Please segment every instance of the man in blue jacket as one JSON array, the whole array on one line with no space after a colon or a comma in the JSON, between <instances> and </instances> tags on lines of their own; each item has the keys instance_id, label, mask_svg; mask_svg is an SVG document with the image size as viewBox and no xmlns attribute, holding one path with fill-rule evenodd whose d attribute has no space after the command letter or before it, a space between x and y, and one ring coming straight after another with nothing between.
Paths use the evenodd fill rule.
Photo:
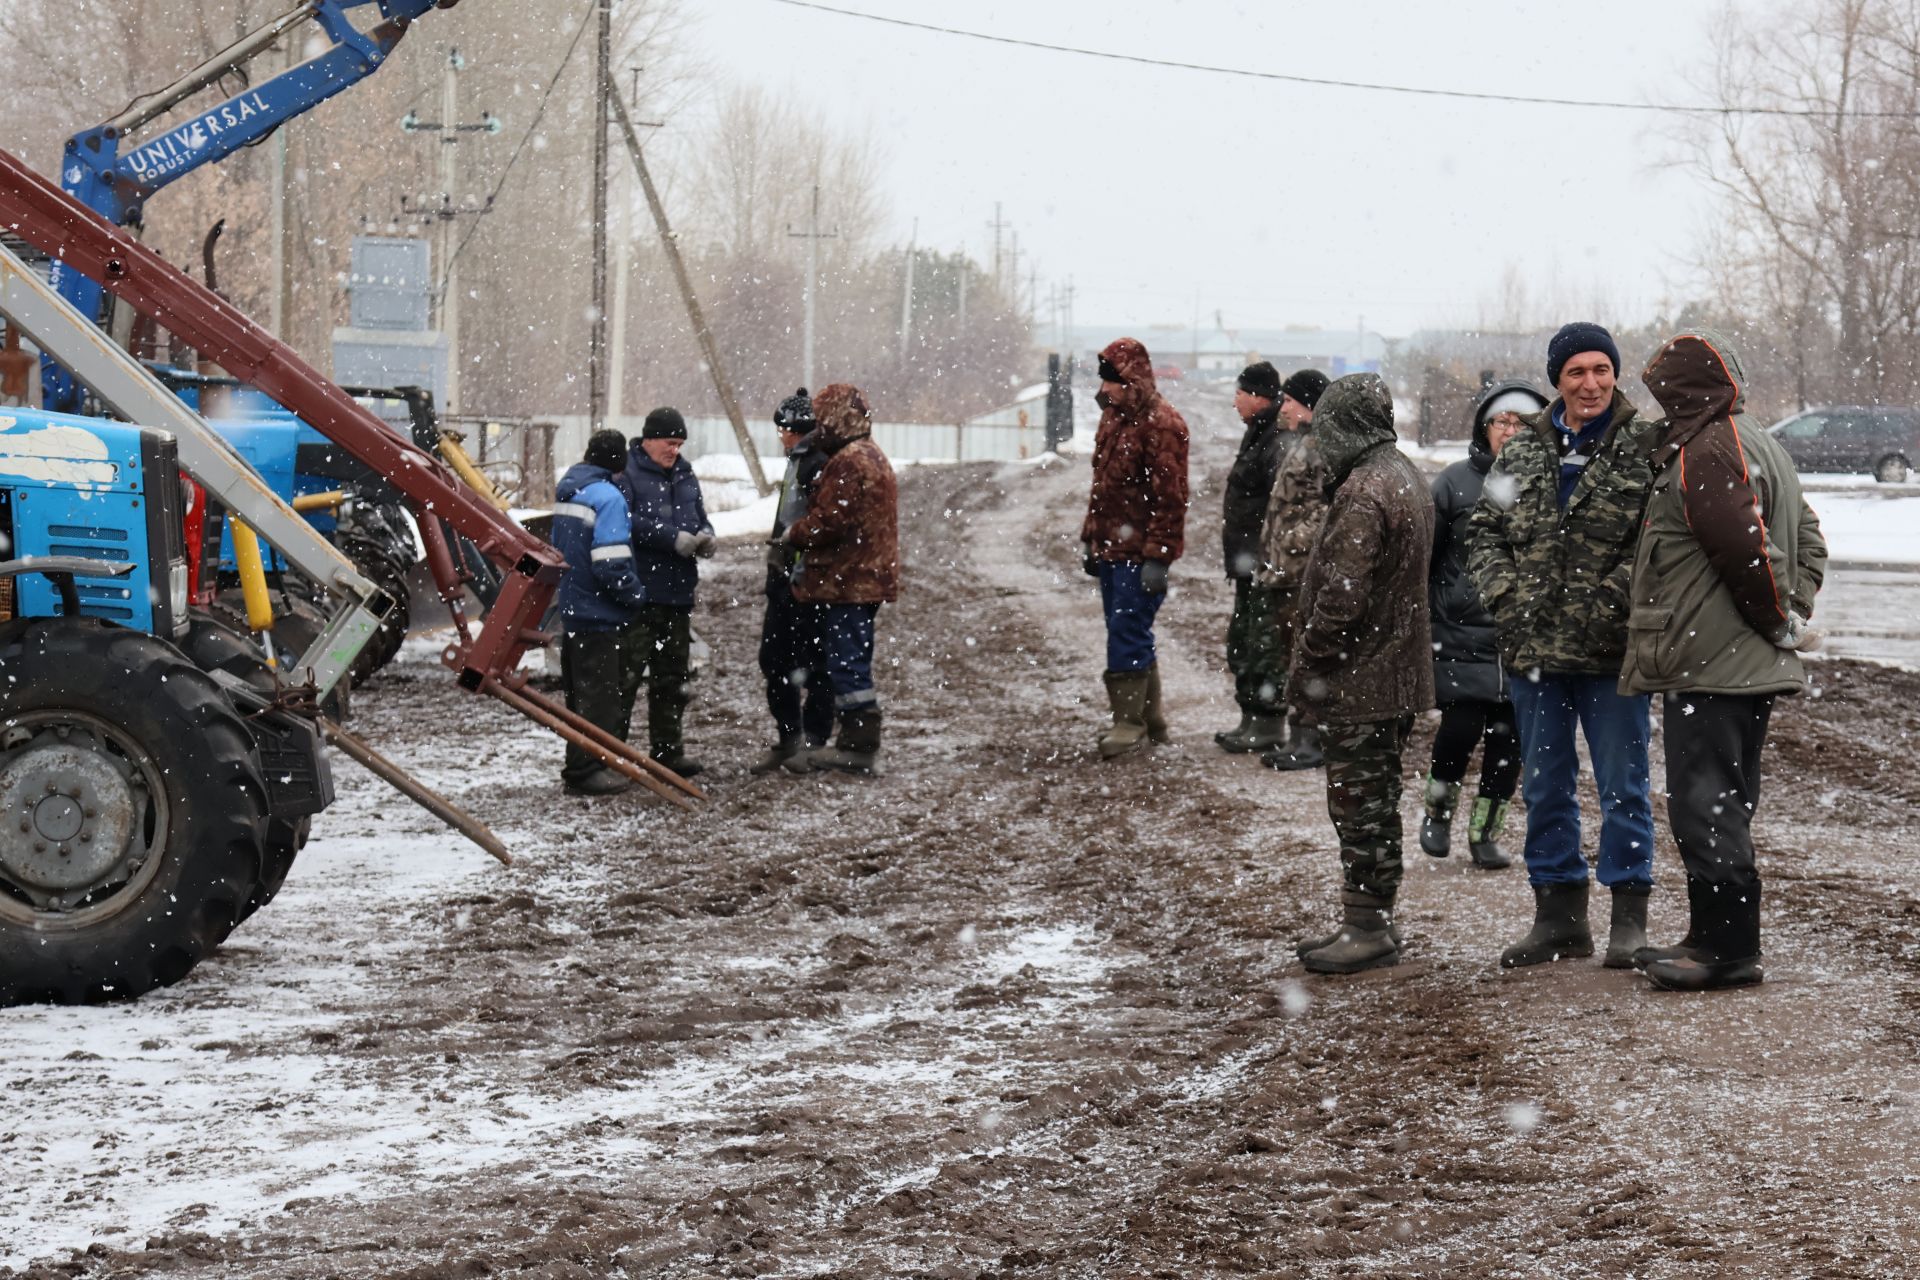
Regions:
<instances>
[{"instance_id":1,"label":"man in blue jacket","mask_svg":"<svg viewBox=\"0 0 1920 1280\"><path fill-rule=\"evenodd\" d=\"M644 665L638 623L647 598L635 569L627 501L611 479L626 463L627 441L619 431L602 430L590 437L583 461L570 468L557 485L551 541L568 562L558 593L563 634L562 663L567 707L607 732L624 741ZM584 749L569 742L561 776L566 790L579 795L609 795L627 790L633 784Z\"/></svg>"},{"instance_id":2,"label":"man in blue jacket","mask_svg":"<svg viewBox=\"0 0 1920 1280\"><path fill-rule=\"evenodd\" d=\"M698 578L696 559L712 556L716 544L696 476L680 454L688 433L683 417L675 408L657 408L647 415L640 438L631 443L624 470L616 482L629 500L635 568L647 598L638 623L648 700L649 753L661 764L688 778L705 767L685 754L682 722L689 695L691 618Z\"/></svg>"}]
</instances>

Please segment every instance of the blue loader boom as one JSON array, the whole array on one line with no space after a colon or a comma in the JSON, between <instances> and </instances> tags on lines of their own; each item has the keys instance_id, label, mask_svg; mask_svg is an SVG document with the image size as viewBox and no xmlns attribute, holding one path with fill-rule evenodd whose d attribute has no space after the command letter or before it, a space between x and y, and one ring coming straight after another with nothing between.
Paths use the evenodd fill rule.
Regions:
<instances>
[{"instance_id":1,"label":"blue loader boom","mask_svg":"<svg viewBox=\"0 0 1920 1280\"><path fill-rule=\"evenodd\" d=\"M113 225L139 226L145 201L157 191L205 165L218 163L237 149L262 140L275 129L364 79L383 64L412 22L433 8L451 8L458 0L307 0L235 42L164 90L138 98L116 118L74 135L67 143L61 169L62 187ZM322 53L197 114L154 139L130 146L127 141L138 129L244 64L306 21L316 21L333 43ZM50 277L55 290L85 316L99 322L104 294L101 285L56 259ZM55 411L80 412L84 391L68 372L49 357L42 357L43 403ZM352 24L347 11L376 3L382 21L364 34Z\"/></svg>"}]
</instances>

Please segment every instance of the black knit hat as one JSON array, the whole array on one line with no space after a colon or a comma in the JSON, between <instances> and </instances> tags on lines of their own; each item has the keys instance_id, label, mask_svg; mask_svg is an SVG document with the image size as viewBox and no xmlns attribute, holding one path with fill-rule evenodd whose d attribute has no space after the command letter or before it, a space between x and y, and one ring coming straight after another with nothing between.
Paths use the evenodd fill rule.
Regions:
<instances>
[{"instance_id":1,"label":"black knit hat","mask_svg":"<svg viewBox=\"0 0 1920 1280\"><path fill-rule=\"evenodd\" d=\"M809 434L817 425L808 391L803 386L792 396L782 401L774 412L773 422L778 430L798 435Z\"/></svg>"},{"instance_id":2,"label":"black knit hat","mask_svg":"<svg viewBox=\"0 0 1920 1280\"><path fill-rule=\"evenodd\" d=\"M1278 400L1281 393L1281 379L1275 367L1270 362L1260 361L1246 367L1239 376L1237 386L1240 391L1269 400Z\"/></svg>"},{"instance_id":3,"label":"black knit hat","mask_svg":"<svg viewBox=\"0 0 1920 1280\"><path fill-rule=\"evenodd\" d=\"M1330 379L1321 371L1309 368L1297 371L1288 377L1281 386L1282 393L1310 409L1315 407L1317 403L1330 384Z\"/></svg>"},{"instance_id":4,"label":"black knit hat","mask_svg":"<svg viewBox=\"0 0 1920 1280\"><path fill-rule=\"evenodd\" d=\"M650 411L646 417L641 435L642 440L664 439L685 441L689 435L683 416L675 408L661 407Z\"/></svg>"},{"instance_id":5,"label":"black knit hat","mask_svg":"<svg viewBox=\"0 0 1920 1280\"><path fill-rule=\"evenodd\" d=\"M1548 349L1547 366L1549 384L1556 389L1564 366L1575 356L1586 353L1601 353L1609 356L1616 378L1621 370L1620 354L1612 336L1604 327L1592 322L1573 322L1563 326L1550 341Z\"/></svg>"},{"instance_id":6,"label":"black knit hat","mask_svg":"<svg viewBox=\"0 0 1920 1280\"><path fill-rule=\"evenodd\" d=\"M628 446L626 437L618 430L603 429L592 433L585 450L584 460L587 464L603 468L609 471L619 471L624 467Z\"/></svg>"}]
</instances>

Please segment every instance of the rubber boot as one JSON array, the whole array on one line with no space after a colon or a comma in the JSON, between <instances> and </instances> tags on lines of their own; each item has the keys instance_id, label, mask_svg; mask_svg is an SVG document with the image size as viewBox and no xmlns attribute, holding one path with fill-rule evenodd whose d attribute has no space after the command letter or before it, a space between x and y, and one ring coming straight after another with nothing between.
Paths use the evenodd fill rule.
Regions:
<instances>
[{"instance_id":1,"label":"rubber boot","mask_svg":"<svg viewBox=\"0 0 1920 1280\"><path fill-rule=\"evenodd\" d=\"M807 737L796 752L781 763L781 768L789 773L804 774L812 771L814 757L828 748L829 744L826 740Z\"/></svg>"},{"instance_id":2,"label":"rubber boot","mask_svg":"<svg viewBox=\"0 0 1920 1280\"><path fill-rule=\"evenodd\" d=\"M1695 916L1700 936L1695 957L1655 960L1646 965L1645 972L1655 986L1668 990L1695 992L1755 985L1764 981L1760 947L1760 886L1756 883L1745 887L1721 886L1717 893L1703 887L1703 913Z\"/></svg>"},{"instance_id":3,"label":"rubber boot","mask_svg":"<svg viewBox=\"0 0 1920 1280\"><path fill-rule=\"evenodd\" d=\"M1304 722L1296 717L1290 721L1292 732L1290 746L1273 748L1261 756L1262 763L1279 771L1294 771L1321 768L1326 760L1321 748L1319 726Z\"/></svg>"},{"instance_id":4,"label":"rubber boot","mask_svg":"<svg viewBox=\"0 0 1920 1280\"><path fill-rule=\"evenodd\" d=\"M1689 903L1689 925L1686 933L1678 944L1663 947L1645 946L1634 952L1632 959L1634 967L1644 969L1652 962L1684 959L1707 960L1712 958L1706 955L1700 944L1702 925L1710 910L1707 900L1711 895L1711 888L1697 878L1689 877L1687 886Z\"/></svg>"},{"instance_id":5,"label":"rubber boot","mask_svg":"<svg viewBox=\"0 0 1920 1280\"><path fill-rule=\"evenodd\" d=\"M657 750L650 753L656 763L670 770L684 779L689 779L703 772L705 768L704 764L695 758L685 755L683 748Z\"/></svg>"},{"instance_id":6,"label":"rubber boot","mask_svg":"<svg viewBox=\"0 0 1920 1280\"><path fill-rule=\"evenodd\" d=\"M1249 750L1246 741L1253 724L1253 715L1243 709L1238 724L1235 728L1214 734L1214 742L1230 753L1239 754Z\"/></svg>"},{"instance_id":7,"label":"rubber boot","mask_svg":"<svg viewBox=\"0 0 1920 1280\"><path fill-rule=\"evenodd\" d=\"M1227 753L1238 754L1263 751L1280 746L1286 738L1286 721L1284 716L1255 714L1244 718L1240 729L1215 735L1216 740Z\"/></svg>"},{"instance_id":8,"label":"rubber boot","mask_svg":"<svg viewBox=\"0 0 1920 1280\"><path fill-rule=\"evenodd\" d=\"M1499 961L1503 968L1523 967L1565 959L1592 956L1594 947L1588 924L1589 880L1535 885L1536 917L1531 930L1520 941L1503 952Z\"/></svg>"},{"instance_id":9,"label":"rubber boot","mask_svg":"<svg viewBox=\"0 0 1920 1280\"><path fill-rule=\"evenodd\" d=\"M1325 974L1348 974L1398 964L1401 949L1391 932L1393 898L1348 888L1342 891L1344 922L1329 944L1307 952L1301 959L1308 971Z\"/></svg>"},{"instance_id":10,"label":"rubber boot","mask_svg":"<svg viewBox=\"0 0 1920 1280\"><path fill-rule=\"evenodd\" d=\"M1339 938L1339 929L1318 937L1301 941L1294 948L1296 957L1303 959L1310 952L1319 950L1334 944ZM1388 933L1396 947L1404 947L1404 940L1396 920L1389 919Z\"/></svg>"},{"instance_id":11,"label":"rubber boot","mask_svg":"<svg viewBox=\"0 0 1920 1280\"><path fill-rule=\"evenodd\" d=\"M1647 917L1651 886L1615 886L1612 891L1612 904L1608 944L1603 959L1603 967L1613 969L1632 969L1635 952L1647 947Z\"/></svg>"},{"instance_id":12,"label":"rubber boot","mask_svg":"<svg viewBox=\"0 0 1920 1280\"><path fill-rule=\"evenodd\" d=\"M1446 782L1438 779L1430 773L1426 781L1424 796L1424 810L1419 841L1424 852L1435 858L1447 858L1450 852L1451 824L1456 812L1462 789L1461 782Z\"/></svg>"},{"instance_id":13,"label":"rubber boot","mask_svg":"<svg viewBox=\"0 0 1920 1280\"><path fill-rule=\"evenodd\" d=\"M635 785L632 780L608 767L599 766L578 779L565 782L565 790L572 794L587 796L603 796L619 794L629 790Z\"/></svg>"},{"instance_id":14,"label":"rubber boot","mask_svg":"<svg viewBox=\"0 0 1920 1280\"><path fill-rule=\"evenodd\" d=\"M1170 733L1164 713L1160 675L1157 663L1148 669L1147 698L1144 709L1144 718L1150 740L1154 745L1167 745L1171 743Z\"/></svg>"},{"instance_id":15,"label":"rubber boot","mask_svg":"<svg viewBox=\"0 0 1920 1280\"><path fill-rule=\"evenodd\" d=\"M1468 841L1471 862L1475 867L1488 870L1506 869L1513 861L1499 846L1498 839L1503 829L1509 805L1505 800L1495 800L1486 796L1478 796L1475 801L1469 820Z\"/></svg>"},{"instance_id":16,"label":"rubber boot","mask_svg":"<svg viewBox=\"0 0 1920 1280\"><path fill-rule=\"evenodd\" d=\"M809 771L827 770L881 777L884 771L881 749L882 714L878 706L870 705L844 709L840 713L840 731L836 744L809 753Z\"/></svg>"},{"instance_id":17,"label":"rubber boot","mask_svg":"<svg viewBox=\"0 0 1920 1280\"><path fill-rule=\"evenodd\" d=\"M1145 716L1151 673L1147 671L1135 672L1107 672L1104 676L1112 713L1112 724L1099 739L1099 753L1104 758L1114 758L1142 747L1149 740Z\"/></svg>"},{"instance_id":18,"label":"rubber boot","mask_svg":"<svg viewBox=\"0 0 1920 1280\"><path fill-rule=\"evenodd\" d=\"M749 767L750 774L763 775L781 770L790 759L803 749L803 740L800 734L783 735L763 756Z\"/></svg>"}]
</instances>

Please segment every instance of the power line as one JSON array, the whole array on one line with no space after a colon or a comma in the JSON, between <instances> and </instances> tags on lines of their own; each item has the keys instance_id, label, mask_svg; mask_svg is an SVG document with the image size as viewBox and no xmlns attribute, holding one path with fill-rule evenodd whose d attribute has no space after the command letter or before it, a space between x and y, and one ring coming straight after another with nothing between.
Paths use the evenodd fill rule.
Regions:
<instances>
[{"instance_id":1,"label":"power line","mask_svg":"<svg viewBox=\"0 0 1920 1280\"><path fill-rule=\"evenodd\" d=\"M591 0L585 15L540 99L530 123L504 168L496 185L487 202L490 207L501 193L517 161L536 132L545 110L559 80L569 65L575 50L598 9L600 0ZM443 282L450 274L452 267L480 227L480 223L475 221L453 250L442 267Z\"/></svg>"},{"instance_id":2,"label":"power line","mask_svg":"<svg viewBox=\"0 0 1920 1280\"><path fill-rule=\"evenodd\" d=\"M1412 86L1309 76L1188 62L1042 42L1035 40L948 27L907 19L835 7L810 0L768 0L786 6L967 39L1144 66L1327 88L1498 103L1713 116L1768 116L1827 119L1841 113L1836 110L1754 106L1714 106L1698 104L1672 104L1532 96ZM1901 119L1920 118L1920 113L1909 111L1854 111L1846 113L1855 117Z\"/></svg>"}]
</instances>

